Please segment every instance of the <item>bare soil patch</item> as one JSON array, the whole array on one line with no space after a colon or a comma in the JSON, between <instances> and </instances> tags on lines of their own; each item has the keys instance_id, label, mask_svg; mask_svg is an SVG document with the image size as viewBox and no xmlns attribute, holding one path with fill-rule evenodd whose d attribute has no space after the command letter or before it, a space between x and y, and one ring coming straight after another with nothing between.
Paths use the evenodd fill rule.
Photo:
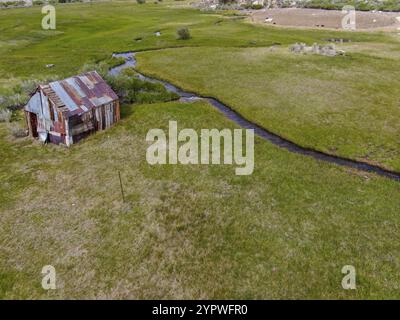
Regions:
<instances>
[{"instance_id":1,"label":"bare soil patch","mask_svg":"<svg viewBox=\"0 0 400 320\"><path fill-rule=\"evenodd\" d=\"M289 8L283 8L279 9L271 9L255 10L251 12L252 22L261 23L268 25L289 26L315 28L319 28L342 29L341 22L344 15L341 11L335 10L309 9ZM368 12L356 11L356 24L357 30L364 30L368 29L375 30L381 30L396 31L400 26L400 22L395 18L400 17L400 13L390 12ZM267 17L268 18L273 21L266 22Z\"/></svg>"}]
</instances>

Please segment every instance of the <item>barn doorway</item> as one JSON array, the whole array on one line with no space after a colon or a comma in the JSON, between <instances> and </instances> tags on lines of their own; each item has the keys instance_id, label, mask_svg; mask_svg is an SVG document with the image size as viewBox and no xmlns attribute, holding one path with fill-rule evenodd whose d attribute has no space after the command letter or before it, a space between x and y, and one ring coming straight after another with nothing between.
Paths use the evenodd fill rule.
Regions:
<instances>
[{"instance_id":1,"label":"barn doorway","mask_svg":"<svg viewBox=\"0 0 400 320\"><path fill-rule=\"evenodd\" d=\"M31 131L30 133L34 138L38 137L37 124L38 123L37 119L37 115L35 113L29 112L28 111L29 117L29 126Z\"/></svg>"}]
</instances>

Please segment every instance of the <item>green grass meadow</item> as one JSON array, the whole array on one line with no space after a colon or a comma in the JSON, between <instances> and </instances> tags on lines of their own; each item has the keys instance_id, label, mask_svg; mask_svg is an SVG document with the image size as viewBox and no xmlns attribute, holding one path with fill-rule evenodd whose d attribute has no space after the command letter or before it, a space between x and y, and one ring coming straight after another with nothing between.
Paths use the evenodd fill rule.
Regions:
<instances>
[{"instance_id":1,"label":"green grass meadow","mask_svg":"<svg viewBox=\"0 0 400 320\"><path fill-rule=\"evenodd\" d=\"M122 121L109 130L97 133L69 148L41 144L28 138L12 138L9 127L23 118L17 113L15 122L0 124L0 299L7 299L151 299L380 299L399 298L400 276L400 185L397 181L319 161L281 149L260 138L255 138L255 169L251 176L235 176L235 165L149 165L146 160L146 133L153 128L167 129L169 120L177 120L179 129L240 128L211 106L201 101L190 103L174 101L166 103L122 105ZM347 33L319 30L283 29L251 25L247 20L225 12L201 12L186 6L187 2L165 1L158 3L115 2L57 5L57 31L42 31L40 7L0 10L0 94L8 94L22 80L52 76L66 77L75 74L85 64L108 60L113 52L166 48L138 54L139 70L168 80L186 89L218 98L251 120L302 145L335 154L374 163L400 171L399 83L400 79L400 35L384 33ZM331 37L350 38L353 42L342 46L347 53L343 58L290 54L287 47L295 42L320 43ZM357 272L357 290L344 290L341 285L343 265L354 265ZM57 273L57 289L46 291L41 286L43 265L54 265ZM189 26L192 38L184 41L176 39L176 29ZM122 201L118 171L122 178L126 201ZM55 68L45 68L51 62Z\"/></svg>"}]
</instances>

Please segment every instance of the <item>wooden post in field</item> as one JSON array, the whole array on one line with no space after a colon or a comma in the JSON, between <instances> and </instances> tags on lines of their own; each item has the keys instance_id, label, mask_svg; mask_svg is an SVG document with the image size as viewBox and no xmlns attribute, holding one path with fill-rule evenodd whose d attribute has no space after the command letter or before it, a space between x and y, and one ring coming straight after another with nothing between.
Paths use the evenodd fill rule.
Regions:
<instances>
[{"instance_id":1,"label":"wooden post in field","mask_svg":"<svg viewBox=\"0 0 400 320\"><path fill-rule=\"evenodd\" d=\"M120 171L118 171L119 178L121 191L123 203L125 203L124 192L122 182Z\"/></svg>"}]
</instances>

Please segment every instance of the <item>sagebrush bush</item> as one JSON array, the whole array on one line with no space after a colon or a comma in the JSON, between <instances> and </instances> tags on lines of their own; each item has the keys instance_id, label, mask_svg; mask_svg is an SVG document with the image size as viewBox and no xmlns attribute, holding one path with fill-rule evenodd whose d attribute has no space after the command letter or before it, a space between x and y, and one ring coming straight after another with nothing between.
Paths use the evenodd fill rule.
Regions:
<instances>
[{"instance_id":1,"label":"sagebrush bush","mask_svg":"<svg viewBox=\"0 0 400 320\"><path fill-rule=\"evenodd\" d=\"M30 95L36 88L39 84L46 83L59 79L59 77L55 75L41 79L34 79L24 80L19 83L13 87L9 94L4 96L0 97L0 109L16 110L21 108L28 102Z\"/></svg>"},{"instance_id":2,"label":"sagebrush bush","mask_svg":"<svg viewBox=\"0 0 400 320\"><path fill-rule=\"evenodd\" d=\"M38 85L42 83L42 81L37 79L32 79L28 80L24 80L13 90L16 91L17 91L17 87L19 90L18 90L19 92L17 93L23 94L27 94L31 93L36 89Z\"/></svg>"},{"instance_id":3,"label":"sagebrush bush","mask_svg":"<svg viewBox=\"0 0 400 320\"><path fill-rule=\"evenodd\" d=\"M186 40L191 38L190 32L188 28L186 27L184 27L177 30L177 38L180 40Z\"/></svg>"},{"instance_id":4,"label":"sagebrush bush","mask_svg":"<svg viewBox=\"0 0 400 320\"><path fill-rule=\"evenodd\" d=\"M0 101L0 108L3 109L7 109L16 110L20 108L28 101L29 97L28 93L20 94L22 93L16 93L16 94L5 96L4 95Z\"/></svg>"},{"instance_id":5,"label":"sagebrush bush","mask_svg":"<svg viewBox=\"0 0 400 320\"><path fill-rule=\"evenodd\" d=\"M258 10L262 9L263 7L264 9L264 6L260 4L253 4L251 7L251 9Z\"/></svg>"},{"instance_id":6,"label":"sagebrush bush","mask_svg":"<svg viewBox=\"0 0 400 320\"><path fill-rule=\"evenodd\" d=\"M17 122L13 122L9 124L9 129L13 137L18 138L26 137L27 135L27 131L26 129L21 127Z\"/></svg>"},{"instance_id":7,"label":"sagebrush bush","mask_svg":"<svg viewBox=\"0 0 400 320\"><path fill-rule=\"evenodd\" d=\"M11 118L12 114L9 110L5 109L0 109L0 122L9 122Z\"/></svg>"}]
</instances>

